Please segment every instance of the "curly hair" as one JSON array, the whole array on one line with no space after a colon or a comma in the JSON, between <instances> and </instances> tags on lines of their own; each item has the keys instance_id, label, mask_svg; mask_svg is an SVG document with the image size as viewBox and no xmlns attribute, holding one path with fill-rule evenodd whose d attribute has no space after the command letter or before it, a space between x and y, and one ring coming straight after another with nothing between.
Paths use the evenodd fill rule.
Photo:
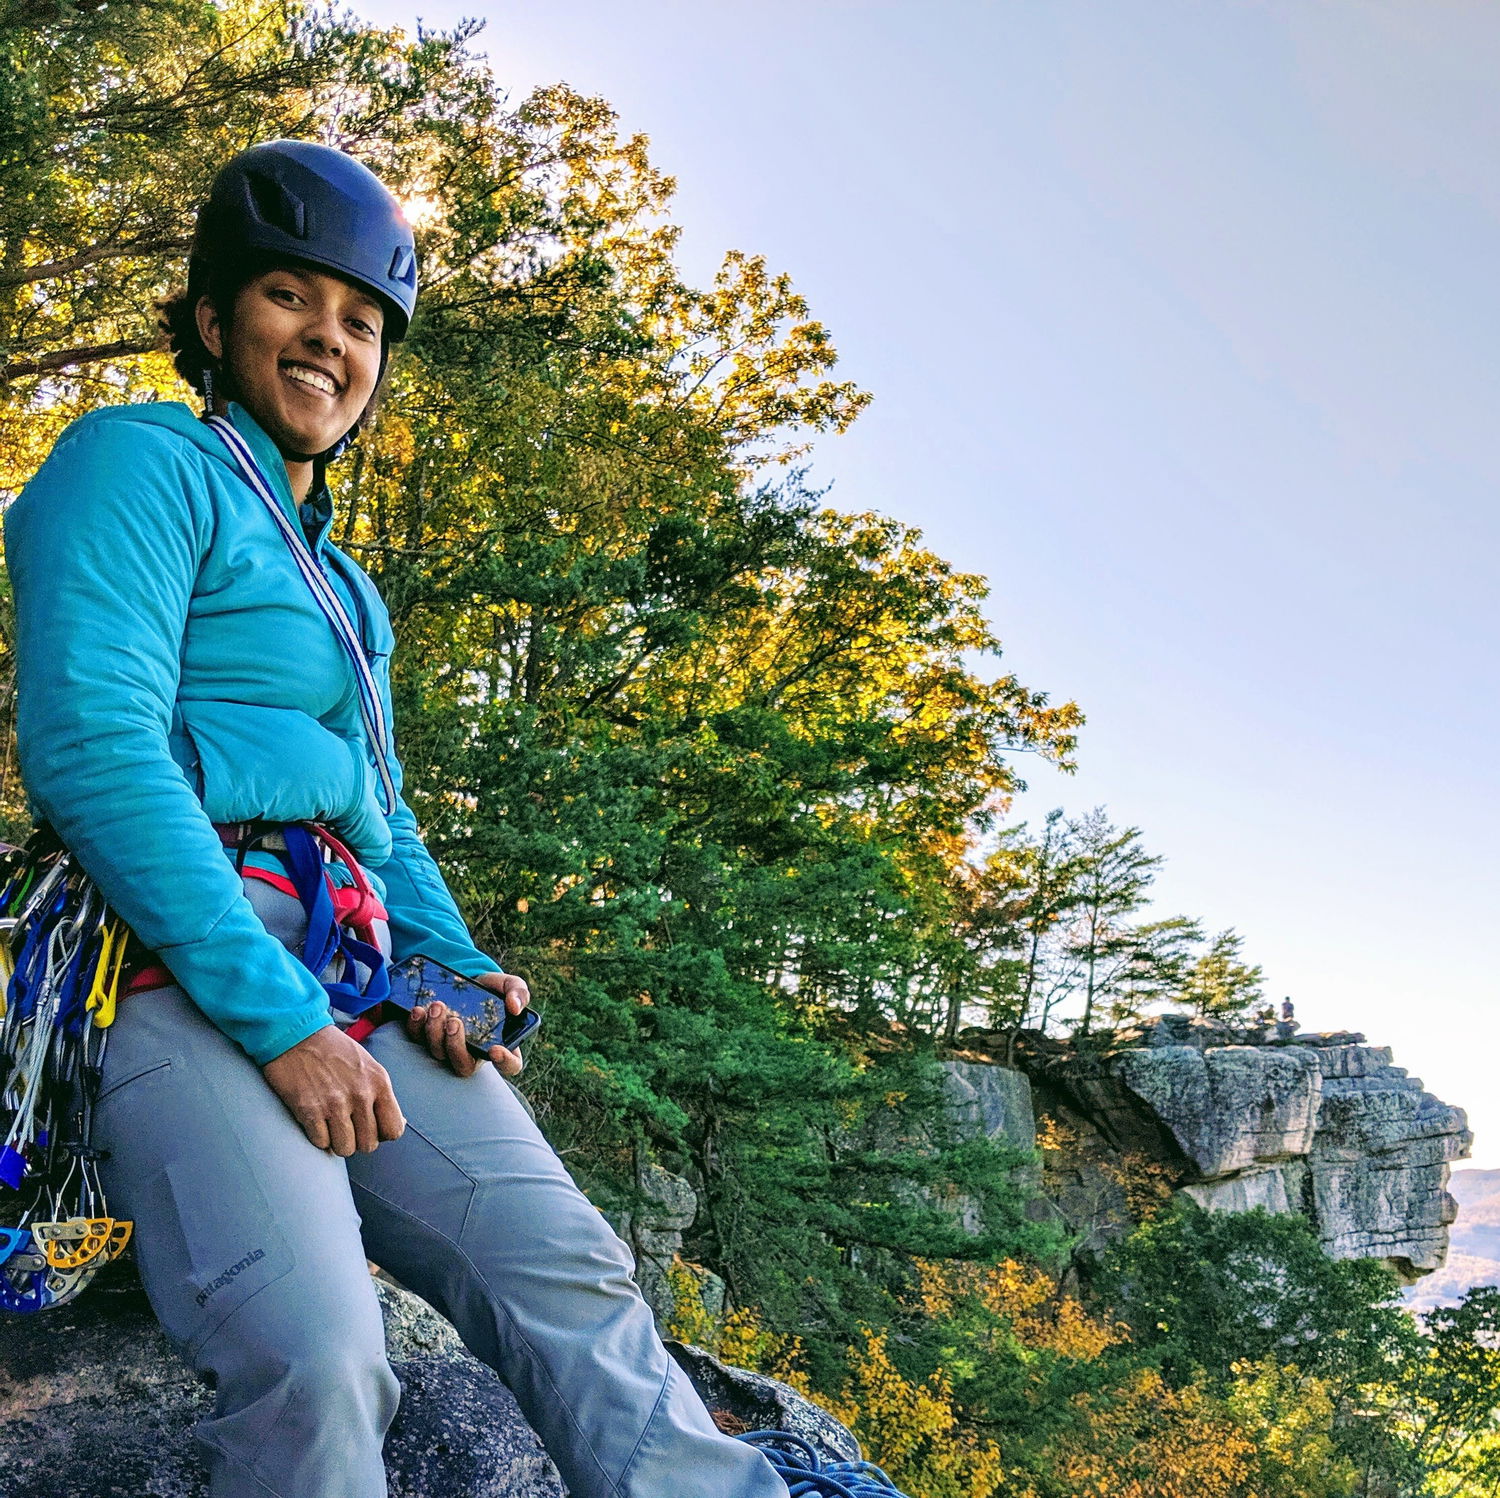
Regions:
<instances>
[{"instance_id":1,"label":"curly hair","mask_svg":"<svg viewBox=\"0 0 1500 1498\"><path fill-rule=\"evenodd\" d=\"M262 273L288 263L284 257L246 255L230 263L191 273L186 288L157 302L158 326L178 374L201 396L205 396L205 371L212 371L217 392L233 397L220 364L204 345L197 323L196 308L200 299L206 295L217 309L226 340L232 333L232 318L237 297L246 284ZM385 391L388 366L389 342L382 336L381 372L371 396L355 425L356 432L365 430L374 419Z\"/></svg>"},{"instance_id":2,"label":"curly hair","mask_svg":"<svg viewBox=\"0 0 1500 1498\"><path fill-rule=\"evenodd\" d=\"M227 334L238 293L255 276L271 266L246 259L231 265L212 268L206 275L190 274L188 285L182 290L156 303L158 326L178 373L201 397L204 393L204 372L217 367L217 362L203 343L196 319L196 306L202 296L207 295L216 308Z\"/></svg>"}]
</instances>

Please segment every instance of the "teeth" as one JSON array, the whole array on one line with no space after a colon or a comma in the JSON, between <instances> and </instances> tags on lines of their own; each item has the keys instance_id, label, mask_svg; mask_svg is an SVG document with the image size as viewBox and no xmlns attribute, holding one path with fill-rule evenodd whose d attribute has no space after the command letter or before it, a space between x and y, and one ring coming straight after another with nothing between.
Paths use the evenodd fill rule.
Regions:
<instances>
[{"instance_id":1,"label":"teeth","mask_svg":"<svg viewBox=\"0 0 1500 1498\"><path fill-rule=\"evenodd\" d=\"M320 373L301 366L285 366L285 371L290 378L330 394L337 394L337 388L332 380Z\"/></svg>"}]
</instances>

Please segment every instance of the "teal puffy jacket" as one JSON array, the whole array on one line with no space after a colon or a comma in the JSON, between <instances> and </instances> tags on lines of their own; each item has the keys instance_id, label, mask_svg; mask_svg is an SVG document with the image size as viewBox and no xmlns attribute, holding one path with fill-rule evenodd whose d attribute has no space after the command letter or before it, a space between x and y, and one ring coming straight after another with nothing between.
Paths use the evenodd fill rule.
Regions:
<instances>
[{"instance_id":1,"label":"teal puffy jacket","mask_svg":"<svg viewBox=\"0 0 1500 1498\"><path fill-rule=\"evenodd\" d=\"M285 543L223 443L185 404L165 402L100 409L71 424L5 517L6 555L17 608L18 743L22 776L32 802L87 869L110 904L213 1022L261 1065L332 1021L318 980L261 926L210 823L253 819L327 821L378 879L389 911L394 959L421 952L473 977L499 968L476 949L403 799L387 818L377 797L375 765L361 728L353 667L293 564ZM328 542L325 516L313 547L361 633L389 717L390 621L376 588L355 563ZM290 518L300 521L281 457L271 439L241 406L229 410ZM399 792L401 766L388 765Z\"/></svg>"}]
</instances>

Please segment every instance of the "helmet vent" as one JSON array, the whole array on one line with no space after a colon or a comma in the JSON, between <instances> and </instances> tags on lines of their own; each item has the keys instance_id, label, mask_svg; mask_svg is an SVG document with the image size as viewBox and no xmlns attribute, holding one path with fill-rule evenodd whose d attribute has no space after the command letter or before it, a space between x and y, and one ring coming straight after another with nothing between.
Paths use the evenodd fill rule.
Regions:
<instances>
[{"instance_id":1,"label":"helmet vent","mask_svg":"<svg viewBox=\"0 0 1500 1498\"><path fill-rule=\"evenodd\" d=\"M263 222L299 239L306 237L305 211L303 203L291 195L283 184L257 172L249 172L247 176L247 183L256 211Z\"/></svg>"},{"instance_id":2,"label":"helmet vent","mask_svg":"<svg viewBox=\"0 0 1500 1498\"><path fill-rule=\"evenodd\" d=\"M408 286L414 286L416 279L416 264L412 249L408 246L402 245L395 249L388 274L390 279Z\"/></svg>"}]
</instances>

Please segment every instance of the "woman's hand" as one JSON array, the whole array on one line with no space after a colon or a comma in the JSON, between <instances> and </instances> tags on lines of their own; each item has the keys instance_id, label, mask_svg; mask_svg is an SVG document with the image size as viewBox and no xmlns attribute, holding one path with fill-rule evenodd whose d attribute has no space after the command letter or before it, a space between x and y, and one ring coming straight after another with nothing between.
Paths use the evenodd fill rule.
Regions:
<instances>
[{"instance_id":1,"label":"woman's hand","mask_svg":"<svg viewBox=\"0 0 1500 1498\"><path fill-rule=\"evenodd\" d=\"M262 1067L267 1082L286 1105L315 1146L339 1156L373 1152L380 1141L399 1139L406 1125L385 1070L362 1045L331 1024L317 1031Z\"/></svg>"},{"instance_id":2,"label":"woman's hand","mask_svg":"<svg viewBox=\"0 0 1500 1498\"><path fill-rule=\"evenodd\" d=\"M425 1045L435 1059L446 1062L458 1076L472 1076L480 1062L468 1048L461 1019L439 1000L429 1005L415 1006L407 1015L407 1034L412 1040ZM501 997L509 1014L519 1014L529 1002L529 989L525 981L515 975L495 972L471 980ZM518 1048L514 1051L496 1043L488 1048L488 1057L505 1076L514 1077L522 1071L524 1060Z\"/></svg>"}]
</instances>

